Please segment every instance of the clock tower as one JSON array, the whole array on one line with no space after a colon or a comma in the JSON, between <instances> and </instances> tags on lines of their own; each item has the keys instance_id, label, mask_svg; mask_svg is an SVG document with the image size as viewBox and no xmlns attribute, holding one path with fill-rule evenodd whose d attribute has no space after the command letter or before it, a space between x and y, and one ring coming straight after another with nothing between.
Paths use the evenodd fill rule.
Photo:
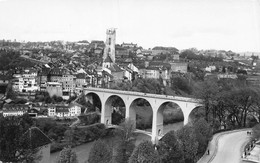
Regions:
<instances>
[{"instance_id":1,"label":"clock tower","mask_svg":"<svg viewBox=\"0 0 260 163\"><path fill-rule=\"evenodd\" d=\"M115 63L115 49L116 33L116 29L114 28L108 28L106 32L107 36L106 38L105 47L103 55L103 68L104 66L107 67L107 66L104 65L108 65L106 62L113 62L108 64L110 65Z\"/></svg>"}]
</instances>

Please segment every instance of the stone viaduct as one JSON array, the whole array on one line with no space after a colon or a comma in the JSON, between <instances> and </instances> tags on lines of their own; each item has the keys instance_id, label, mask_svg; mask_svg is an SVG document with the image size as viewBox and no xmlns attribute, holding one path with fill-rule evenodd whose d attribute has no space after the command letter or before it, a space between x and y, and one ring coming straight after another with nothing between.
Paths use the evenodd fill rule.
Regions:
<instances>
[{"instance_id":1,"label":"stone viaduct","mask_svg":"<svg viewBox=\"0 0 260 163\"><path fill-rule=\"evenodd\" d=\"M136 100L140 99L144 99L148 101L151 107L153 112L152 129L152 135L151 139L153 143L157 143L159 137L163 136L163 110L166 104L170 103L174 103L178 105L181 109L183 113L184 117L184 126L188 123L190 112L197 107L202 106L201 100L197 99L183 97L175 96L163 95L144 93L128 91L114 90L110 89L98 88L94 88L90 87L88 88L84 88L83 93L88 97L92 94L96 94L99 98L101 102L101 122L107 125L111 125L112 119L111 115L113 110L112 105L113 97L116 96L120 97L123 101L125 105L125 118L135 121L136 119L136 111L135 113Z\"/></svg>"}]
</instances>

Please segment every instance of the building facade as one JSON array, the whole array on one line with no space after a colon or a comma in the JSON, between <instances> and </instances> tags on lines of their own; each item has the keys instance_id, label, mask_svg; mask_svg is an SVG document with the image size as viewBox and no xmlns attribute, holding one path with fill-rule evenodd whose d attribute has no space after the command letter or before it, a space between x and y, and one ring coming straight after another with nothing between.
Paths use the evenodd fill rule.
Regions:
<instances>
[{"instance_id":1,"label":"building facade","mask_svg":"<svg viewBox=\"0 0 260 163\"><path fill-rule=\"evenodd\" d=\"M107 29L106 34L107 34L107 38L106 39L104 52L103 57L103 61L106 60L106 59L109 55L110 59L111 57L112 63L115 63L115 50L116 34L116 30L113 28L109 28L111 29Z\"/></svg>"},{"instance_id":2,"label":"building facade","mask_svg":"<svg viewBox=\"0 0 260 163\"><path fill-rule=\"evenodd\" d=\"M47 82L46 92L47 91L49 93L50 97L54 96L54 95L62 97L63 93L62 95L62 84L58 82Z\"/></svg>"},{"instance_id":3,"label":"building facade","mask_svg":"<svg viewBox=\"0 0 260 163\"><path fill-rule=\"evenodd\" d=\"M3 106L2 113L4 117L11 116L22 116L24 114L28 111L29 107L28 105L20 104L6 104Z\"/></svg>"}]
</instances>

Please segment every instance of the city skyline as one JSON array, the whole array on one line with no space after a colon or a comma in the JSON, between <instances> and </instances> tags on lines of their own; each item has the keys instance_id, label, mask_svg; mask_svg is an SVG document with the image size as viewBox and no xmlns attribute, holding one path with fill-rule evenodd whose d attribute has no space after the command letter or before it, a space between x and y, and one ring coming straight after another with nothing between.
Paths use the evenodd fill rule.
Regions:
<instances>
[{"instance_id":1,"label":"city skyline","mask_svg":"<svg viewBox=\"0 0 260 163\"><path fill-rule=\"evenodd\" d=\"M105 1L101 0L93 1L73 0L62 0L47 1L39 0L35 1L31 0L0 0L0 18L2 26L0 26L0 39L4 39L32 41L43 41L62 40L66 41L93 40L105 40L106 36L105 32L107 28L113 27L117 28L116 43L129 42L135 43L146 48L152 48L155 46L172 46L181 49L189 48L206 49L231 50L237 52L251 51L254 52L260 52L260 1L256 0L215 0L211 1L201 0L184 0L186 1L176 0L172 1L168 0L159 1L133 0L122 1L116 0L109 0Z\"/></svg>"}]
</instances>

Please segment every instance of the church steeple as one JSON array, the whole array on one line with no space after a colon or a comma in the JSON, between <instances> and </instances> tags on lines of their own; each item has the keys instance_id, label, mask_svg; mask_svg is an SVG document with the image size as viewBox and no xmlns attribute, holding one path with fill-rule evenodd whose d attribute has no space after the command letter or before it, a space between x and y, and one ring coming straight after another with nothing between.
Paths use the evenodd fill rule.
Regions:
<instances>
[{"instance_id":1,"label":"church steeple","mask_svg":"<svg viewBox=\"0 0 260 163\"><path fill-rule=\"evenodd\" d=\"M109 28L111 29L107 29L106 33L107 35L106 39L104 52L103 57L103 67L107 67L107 63L106 66L104 65L107 61L108 63L108 57L110 58L109 61L110 63L112 60L112 64L115 63L115 49L116 33L116 29L114 28Z\"/></svg>"}]
</instances>

